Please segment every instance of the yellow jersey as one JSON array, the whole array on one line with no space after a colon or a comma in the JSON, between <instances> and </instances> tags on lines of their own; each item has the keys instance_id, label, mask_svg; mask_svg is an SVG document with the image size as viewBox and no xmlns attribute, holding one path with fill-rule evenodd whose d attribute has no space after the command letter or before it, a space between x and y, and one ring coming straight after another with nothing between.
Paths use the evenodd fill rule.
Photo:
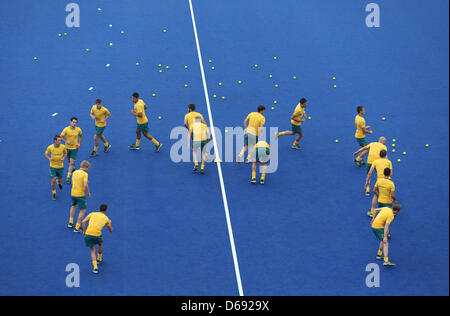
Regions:
<instances>
[{"instance_id":1,"label":"yellow jersey","mask_svg":"<svg viewBox=\"0 0 450 316\"><path fill-rule=\"evenodd\" d=\"M190 129L194 122L195 117L199 116L204 120L203 116L200 113L193 111L185 115L185 120L187 120L188 124L188 128Z\"/></svg>"},{"instance_id":2,"label":"yellow jersey","mask_svg":"<svg viewBox=\"0 0 450 316\"><path fill-rule=\"evenodd\" d=\"M206 124L200 122L194 122L191 128L189 129L192 131L193 137L193 141L204 141L208 139L208 133L207 135L208 128Z\"/></svg>"},{"instance_id":3,"label":"yellow jersey","mask_svg":"<svg viewBox=\"0 0 450 316\"><path fill-rule=\"evenodd\" d=\"M46 150L46 154L50 155L51 160L50 163L50 167L55 168L62 168L64 167L64 163L62 160L65 152L67 155L67 151L65 146L61 144L57 147L53 144L49 146L48 146Z\"/></svg>"},{"instance_id":4,"label":"yellow jersey","mask_svg":"<svg viewBox=\"0 0 450 316\"><path fill-rule=\"evenodd\" d=\"M107 115L110 115L110 113L108 109L102 106L99 110L95 104L91 109L91 114L93 114L95 118L95 125L98 127L105 127L106 125L106 121L102 123L99 122L103 120L104 120Z\"/></svg>"},{"instance_id":5,"label":"yellow jersey","mask_svg":"<svg viewBox=\"0 0 450 316\"><path fill-rule=\"evenodd\" d=\"M392 209L387 207L383 207L379 212L376 217L373 221L372 226L372 228L377 229L382 229L385 227L386 223L389 224L393 223L394 218L394 214Z\"/></svg>"},{"instance_id":6,"label":"yellow jersey","mask_svg":"<svg viewBox=\"0 0 450 316\"><path fill-rule=\"evenodd\" d=\"M135 104L134 106L134 110L137 114L142 113L142 117L136 116L138 125L139 124L144 124L148 122L148 120L145 113L145 106L146 106L143 100L139 99Z\"/></svg>"},{"instance_id":7,"label":"yellow jersey","mask_svg":"<svg viewBox=\"0 0 450 316\"><path fill-rule=\"evenodd\" d=\"M106 224L111 224L111 222L109 218L102 212L91 212L87 217L89 221L89 223L85 233L87 235L94 236L98 237L102 235L102 230Z\"/></svg>"},{"instance_id":8,"label":"yellow jersey","mask_svg":"<svg viewBox=\"0 0 450 316\"><path fill-rule=\"evenodd\" d=\"M265 141L258 141L256 145L255 144L255 148L266 148L270 149L270 148L269 144Z\"/></svg>"},{"instance_id":9,"label":"yellow jersey","mask_svg":"<svg viewBox=\"0 0 450 316\"><path fill-rule=\"evenodd\" d=\"M366 125L365 119L361 116L358 113L355 118L355 126L356 130L355 134L355 138L363 138L365 137L365 133L363 129Z\"/></svg>"},{"instance_id":10,"label":"yellow jersey","mask_svg":"<svg viewBox=\"0 0 450 316\"><path fill-rule=\"evenodd\" d=\"M393 181L385 178L378 178L374 188L378 189L378 194L379 192L378 198L378 202L388 204L393 202L391 196L391 192L395 192L395 186Z\"/></svg>"},{"instance_id":11,"label":"yellow jersey","mask_svg":"<svg viewBox=\"0 0 450 316\"><path fill-rule=\"evenodd\" d=\"M372 165L376 170L377 174L377 178L384 178L384 170L387 168L391 169L392 172L392 165L391 161L386 158L380 158L373 161Z\"/></svg>"},{"instance_id":12,"label":"yellow jersey","mask_svg":"<svg viewBox=\"0 0 450 316\"><path fill-rule=\"evenodd\" d=\"M88 181L88 173L83 170L79 169L79 170L74 171L72 175L72 186L71 195L75 197L81 197L85 196L85 188L84 183Z\"/></svg>"},{"instance_id":13,"label":"yellow jersey","mask_svg":"<svg viewBox=\"0 0 450 316\"><path fill-rule=\"evenodd\" d=\"M246 130L246 134L247 133L257 136L259 135L259 127L263 126L265 123L265 118L261 113L257 112L253 112L248 115L246 119L248 119L248 125Z\"/></svg>"},{"instance_id":14,"label":"yellow jersey","mask_svg":"<svg viewBox=\"0 0 450 316\"><path fill-rule=\"evenodd\" d=\"M67 142L70 142L70 144L66 144L66 148L70 150L77 149L78 147L78 140L82 135L82 131L79 127L71 128L71 126L68 126L62 131L61 136L65 137Z\"/></svg>"},{"instance_id":15,"label":"yellow jersey","mask_svg":"<svg viewBox=\"0 0 450 316\"><path fill-rule=\"evenodd\" d=\"M296 107L293 114L293 118L294 118L299 121L303 118L304 115L306 115L304 108L302 107L300 103L296 106ZM301 122L296 122L298 121L291 120L291 124L294 125L300 126L301 124Z\"/></svg>"},{"instance_id":16,"label":"yellow jersey","mask_svg":"<svg viewBox=\"0 0 450 316\"><path fill-rule=\"evenodd\" d=\"M367 159L367 163L370 164L371 164L376 160L380 158L380 151L382 150L386 150L387 152L387 148L384 144L377 142L373 142L366 146L367 147L369 148L369 153Z\"/></svg>"}]
</instances>

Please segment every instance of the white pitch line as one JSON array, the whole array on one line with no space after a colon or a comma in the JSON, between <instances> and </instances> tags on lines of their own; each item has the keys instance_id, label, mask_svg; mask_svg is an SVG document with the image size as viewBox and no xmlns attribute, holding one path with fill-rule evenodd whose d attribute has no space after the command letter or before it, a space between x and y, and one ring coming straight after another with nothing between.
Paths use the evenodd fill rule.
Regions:
<instances>
[{"instance_id":1,"label":"white pitch line","mask_svg":"<svg viewBox=\"0 0 450 316\"><path fill-rule=\"evenodd\" d=\"M205 96L208 112L210 122L213 141L214 146L214 150L216 154L219 159L216 163L217 164L218 172L223 200L227 223L228 231L234 263L235 271L239 293L240 296L244 296L237 257L231 223L228 205L222 172L221 168L221 164L216 139L209 98L202 59L199 42L196 25L192 3L192 0L189 0L189 2L192 20L199 61Z\"/></svg>"}]
</instances>

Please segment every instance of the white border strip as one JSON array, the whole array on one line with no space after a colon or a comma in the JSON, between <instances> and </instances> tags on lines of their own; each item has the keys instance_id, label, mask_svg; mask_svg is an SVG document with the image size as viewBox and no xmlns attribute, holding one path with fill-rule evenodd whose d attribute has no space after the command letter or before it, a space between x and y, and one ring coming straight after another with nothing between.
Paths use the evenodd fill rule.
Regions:
<instances>
[{"instance_id":1,"label":"white border strip","mask_svg":"<svg viewBox=\"0 0 450 316\"><path fill-rule=\"evenodd\" d=\"M213 141L214 146L214 150L219 160L216 162L220 181L221 189L225 211L228 229L229 236L234 263L236 278L240 296L244 296L237 257L234 240L231 224L228 205L224 183L222 174L220 158L216 140L214 127L209 98L202 59L198 37L196 25L192 3L192 0L189 0L190 9L192 20L197 49L204 90L205 97L207 106Z\"/></svg>"}]
</instances>

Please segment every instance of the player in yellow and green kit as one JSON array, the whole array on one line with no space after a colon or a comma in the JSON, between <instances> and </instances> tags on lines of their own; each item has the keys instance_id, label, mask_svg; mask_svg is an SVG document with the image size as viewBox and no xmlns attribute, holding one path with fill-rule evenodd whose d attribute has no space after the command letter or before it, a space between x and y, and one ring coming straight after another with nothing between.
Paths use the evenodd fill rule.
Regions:
<instances>
[{"instance_id":1,"label":"player in yellow and green kit","mask_svg":"<svg viewBox=\"0 0 450 316\"><path fill-rule=\"evenodd\" d=\"M66 183L70 184L70 178L75 167L75 161L77 157L79 148L80 148L82 140L82 130L76 126L79 120L75 117L70 118L70 125L63 130L61 134L62 141L66 144L67 154L67 158L69 162L69 168L66 180Z\"/></svg>"},{"instance_id":2,"label":"player in yellow and green kit","mask_svg":"<svg viewBox=\"0 0 450 316\"><path fill-rule=\"evenodd\" d=\"M91 254L91 258L93 266L93 273L98 274L98 264L103 263L103 243L102 230L106 224L109 231L113 233L112 221L106 216L107 208L107 204L101 204L98 212L93 212L88 215L82 222L82 228L85 242L86 246L90 248ZM95 248L96 245L98 245L98 257L96 257ZM87 229L86 227L86 223L89 222Z\"/></svg>"},{"instance_id":3,"label":"player in yellow and green kit","mask_svg":"<svg viewBox=\"0 0 450 316\"><path fill-rule=\"evenodd\" d=\"M202 117L199 115L195 117L193 124L190 127L188 137L188 147L190 147L190 141L191 137L193 141L192 152L195 165L193 171L197 171L198 169L197 150L200 149L201 151L201 168L200 173L204 175L204 168L207 154L205 150L205 147L210 140L211 139L210 132L206 124L202 123Z\"/></svg>"},{"instance_id":4,"label":"player in yellow and green kit","mask_svg":"<svg viewBox=\"0 0 450 316\"><path fill-rule=\"evenodd\" d=\"M376 170L377 175L377 179L383 178L384 176L384 171L387 167L388 168L390 169L392 174L392 163L387 157L387 151L383 149L380 152L380 158L373 161L370 168L366 178L365 189L366 187L366 196L370 196L370 184L372 175L374 170Z\"/></svg>"},{"instance_id":5,"label":"player in yellow and green kit","mask_svg":"<svg viewBox=\"0 0 450 316\"><path fill-rule=\"evenodd\" d=\"M78 233L82 232L80 225L86 211L87 205L86 196L90 198L90 192L88 184L88 171L92 165L87 161L83 161L80 166L80 169L76 170L73 174L72 181L72 188L71 192L72 200L72 206L70 210L70 215L68 227L73 229L73 221L77 206L80 210L76 225L74 231Z\"/></svg>"},{"instance_id":6,"label":"player in yellow and green kit","mask_svg":"<svg viewBox=\"0 0 450 316\"><path fill-rule=\"evenodd\" d=\"M64 170L64 160L67 154L67 151L65 146L61 144L61 138L59 135L55 135L53 139L54 143L52 145L48 146L44 154L44 155L50 162L50 174L51 178L52 198L54 200L56 200L56 181L60 189L62 190L62 181Z\"/></svg>"},{"instance_id":7,"label":"player in yellow and green kit","mask_svg":"<svg viewBox=\"0 0 450 316\"><path fill-rule=\"evenodd\" d=\"M302 147L298 145L303 135L301 124L306 120L306 116L305 109L307 105L307 100L304 98L302 98L299 103L296 107L291 117L291 124L292 128L291 131L286 131L280 132L276 134L277 137L285 135L293 135L297 134L297 136L292 146L293 149L302 149Z\"/></svg>"},{"instance_id":8,"label":"player in yellow and green kit","mask_svg":"<svg viewBox=\"0 0 450 316\"><path fill-rule=\"evenodd\" d=\"M260 141L249 151L250 160L252 163L252 173L251 184L256 184L256 173L257 163L261 163L262 165L260 184L264 184L266 175L267 165L270 159L270 148L269 144L265 141Z\"/></svg>"},{"instance_id":9,"label":"player in yellow and green kit","mask_svg":"<svg viewBox=\"0 0 450 316\"><path fill-rule=\"evenodd\" d=\"M373 198L371 207L371 211L366 214L370 217L373 217L373 211L375 208L377 201L378 203L378 207L388 207L392 208L392 204L396 203L395 186L394 182L390 179L392 174L391 169L385 168L383 172L384 178L378 178L373 190L374 194L374 198Z\"/></svg>"},{"instance_id":10,"label":"player in yellow and green kit","mask_svg":"<svg viewBox=\"0 0 450 316\"><path fill-rule=\"evenodd\" d=\"M90 115L93 120L95 120L95 129L96 131L94 137L94 149L90 155L92 157L96 156L98 148L99 142L99 137L104 144L104 153L108 152L111 146L107 141L103 133L106 127L106 121L111 117L111 113L109 111L106 107L102 106L102 99L96 99L96 104L91 108Z\"/></svg>"},{"instance_id":11,"label":"player in yellow and green kit","mask_svg":"<svg viewBox=\"0 0 450 316\"><path fill-rule=\"evenodd\" d=\"M143 100L139 99L139 95L136 91L132 96L132 101L134 104L134 109L130 113L137 117L137 122L136 135L137 133L136 143L129 146L130 149L135 150L140 150L140 145L141 133L148 139L154 143L155 147L155 152L157 152L162 148L162 143L160 143L147 132L149 131L148 124L148 120L146 116L145 111L147 107Z\"/></svg>"},{"instance_id":12,"label":"player in yellow and green kit","mask_svg":"<svg viewBox=\"0 0 450 316\"><path fill-rule=\"evenodd\" d=\"M240 163L245 153L249 148L252 149L258 141L258 137L261 135L263 127L265 123L265 118L263 115L266 109L264 105L258 105L257 112L253 112L248 115L244 121L244 129L245 127L244 136L244 146L238 156L237 162ZM247 162L249 162L250 156L247 157Z\"/></svg>"},{"instance_id":13,"label":"player in yellow and green kit","mask_svg":"<svg viewBox=\"0 0 450 316\"><path fill-rule=\"evenodd\" d=\"M361 148L366 146L370 143L366 140L366 134L372 134L371 128L370 126L366 126L366 123L364 118L365 112L365 108L362 106L358 106L357 109L357 113L358 113L355 118L355 126L356 130L355 135L356 140L360 146ZM361 167L364 163L362 159L366 153L367 152L361 152L358 156L354 161L358 167Z\"/></svg>"},{"instance_id":14,"label":"player in yellow and green kit","mask_svg":"<svg viewBox=\"0 0 450 316\"><path fill-rule=\"evenodd\" d=\"M374 217L371 222L371 226L372 230L375 235L380 241L378 252L376 258L379 259L384 259L383 266L395 266L395 264L389 261L389 245L388 240L389 236L390 226L393 221L395 216L401 211L401 205L395 203L391 208L385 207L378 208L374 210Z\"/></svg>"}]
</instances>

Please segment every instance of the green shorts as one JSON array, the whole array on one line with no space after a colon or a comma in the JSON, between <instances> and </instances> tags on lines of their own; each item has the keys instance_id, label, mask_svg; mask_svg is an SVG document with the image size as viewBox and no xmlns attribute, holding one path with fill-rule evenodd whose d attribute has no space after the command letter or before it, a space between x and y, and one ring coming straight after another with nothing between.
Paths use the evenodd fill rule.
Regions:
<instances>
[{"instance_id":1,"label":"green shorts","mask_svg":"<svg viewBox=\"0 0 450 316\"><path fill-rule=\"evenodd\" d=\"M86 196L80 197L76 197L72 196L72 206L78 205L76 206L78 206L80 210L86 210L87 207Z\"/></svg>"},{"instance_id":2,"label":"green shorts","mask_svg":"<svg viewBox=\"0 0 450 316\"><path fill-rule=\"evenodd\" d=\"M137 131L141 131L143 133L148 133L149 130L148 123L149 122L142 124L137 124Z\"/></svg>"},{"instance_id":3,"label":"green shorts","mask_svg":"<svg viewBox=\"0 0 450 316\"><path fill-rule=\"evenodd\" d=\"M379 229L373 228L372 229L372 230L376 237L381 241L385 240L384 239L384 228Z\"/></svg>"},{"instance_id":4,"label":"green shorts","mask_svg":"<svg viewBox=\"0 0 450 316\"><path fill-rule=\"evenodd\" d=\"M99 136L102 135L106 127L107 126L101 127L95 126L95 131L96 129L95 135Z\"/></svg>"},{"instance_id":5,"label":"green shorts","mask_svg":"<svg viewBox=\"0 0 450 316\"><path fill-rule=\"evenodd\" d=\"M50 167L50 174L51 178L55 178L56 177L60 179L64 178L63 177L64 172L64 168L56 168Z\"/></svg>"},{"instance_id":6,"label":"green shorts","mask_svg":"<svg viewBox=\"0 0 450 316\"><path fill-rule=\"evenodd\" d=\"M204 151L204 147L207 145L208 141L193 141L193 150L198 150L200 148L202 152Z\"/></svg>"},{"instance_id":7,"label":"green shorts","mask_svg":"<svg viewBox=\"0 0 450 316\"><path fill-rule=\"evenodd\" d=\"M378 202L378 208L387 207L392 209L393 206L392 203L384 203Z\"/></svg>"},{"instance_id":8,"label":"green shorts","mask_svg":"<svg viewBox=\"0 0 450 316\"><path fill-rule=\"evenodd\" d=\"M301 125L297 125L291 124L292 126L292 131L298 134L303 134L302 131Z\"/></svg>"},{"instance_id":9,"label":"green shorts","mask_svg":"<svg viewBox=\"0 0 450 316\"><path fill-rule=\"evenodd\" d=\"M357 141L360 146L360 147L364 147L368 145L369 144L365 137L363 138L356 138Z\"/></svg>"},{"instance_id":10,"label":"green shorts","mask_svg":"<svg viewBox=\"0 0 450 316\"><path fill-rule=\"evenodd\" d=\"M248 145L255 146L258 141L258 136L248 133L247 132L244 136L244 146L250 146Z\"/></svg>"},{"instance_id":11,"label":"green shorts","mask_svg":"<svg viewBox=\"0 0 450 316\"><path fill-rule=\"evenodd\" d=\"M67 149L67 159L71 159L76 160L78 154L78 150L80 149Z\"/></svg>"},{"instance_id":12,"label":"green shorts","mask_svg":"<svg viewBox=\"0 0 450 316\"><path fill-rule=\"evenodd\" d=\"M86 246L90 248L94 247L96 245L101 244L103 243L103 239L102 236L97 236L85 235L84 239L85 241Z\"/></svg>"},{"instance_id":13,"label":"green shorts","mask_svg":"<svg viewBox=\"0 0 450 316\"><path fill-rule=\"evenodd\" d=\"M267 163L270 159L270 149L266 147L267 148L255 148L255 149L249 161L262 163Z\"/></svg>"}]
</instances>

